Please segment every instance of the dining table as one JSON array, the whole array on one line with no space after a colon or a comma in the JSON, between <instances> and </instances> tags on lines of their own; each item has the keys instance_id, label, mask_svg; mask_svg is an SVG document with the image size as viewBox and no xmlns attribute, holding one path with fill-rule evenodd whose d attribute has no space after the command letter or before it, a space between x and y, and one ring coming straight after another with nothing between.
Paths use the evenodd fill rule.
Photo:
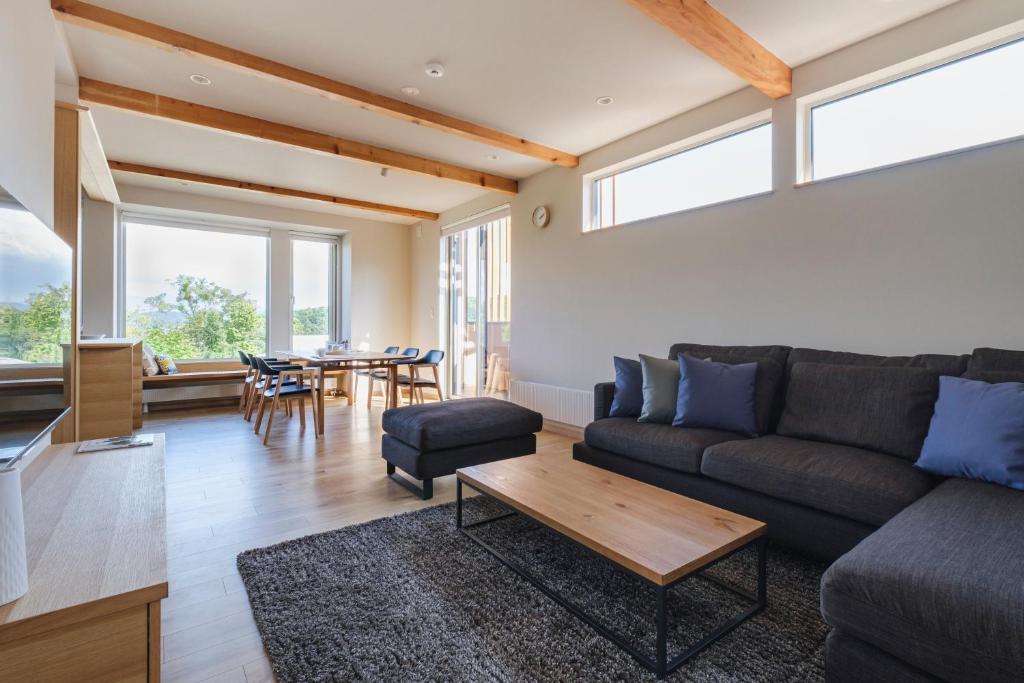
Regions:
<instances>
[{"instance_id":1,"label":"dining table","mask_svg":"<svg viewBox=\"0 0 1024 683\"><path fill-rule=\"evenodd\" d=\"M285 357L290 361L302 361L309 367L319 369L315 394L317 403L317 432L323 436L325 422L324 417L325 399L324 384L326 370L348 370L350 374L346 389L349 405L353 405L352 372L362 369L386 369L388 373L388 386L387 407L398 406L398 366L394 361L410 359L402 354L367 351L333 351L322 353L297 350L281 350L276 354Z\"/></svg>"}]
</instances>

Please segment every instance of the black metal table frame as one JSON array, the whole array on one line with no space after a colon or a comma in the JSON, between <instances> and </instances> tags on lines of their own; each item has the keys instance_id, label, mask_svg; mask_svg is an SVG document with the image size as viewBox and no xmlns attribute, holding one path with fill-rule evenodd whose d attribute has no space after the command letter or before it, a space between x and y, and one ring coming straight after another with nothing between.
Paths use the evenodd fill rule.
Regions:
<instances>
[{"instance_id":1,"label":"black metal table frame","mask_svg":"<svg viewBox=\"0 0 1024 683\"><path fill-rule=\"evenodd\" d=\"M765 608L767 601L766 567L767 563L766 536L762 535L703 566L699 570L683 576L665 585L661 585L606 557L529 515L514 509L470 524L463 524L463 484L482 495L488 494L457 477L456 525L459 530L520 576L528 581L557 603L635 659L640 664L662 678L674 671L710 645ZM643 653L622 637L575 605L530 572L509 559L499 550L469 531L473 528L513 516L521 514L620 569L653 585L656 592L656 650L653 658ZM693 577L703 578L752 602L751 606L739 614L721 623L673 659L669 659L667 653L667 628L666 599L668 590L683 581ZM757 589L755 593L703 572L752 545L757 546Z\"/></svg>"}]
</instances>

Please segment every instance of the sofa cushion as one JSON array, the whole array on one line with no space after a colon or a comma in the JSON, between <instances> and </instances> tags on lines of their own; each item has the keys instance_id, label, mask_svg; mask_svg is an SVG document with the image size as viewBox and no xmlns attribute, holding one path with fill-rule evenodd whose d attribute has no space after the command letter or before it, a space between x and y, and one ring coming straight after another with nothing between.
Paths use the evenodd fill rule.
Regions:
<instances>
[{"instance_id":1,"label":"sofa cushion","mask_svg":"<svg viewBox=\"0 0 1024 683\"><path fill-rule=\"evenodd\" d=\"M916 467L937 475L991 482L1024 491L1024 383L1016 382L993 383L954 377L941 377L939 396L926 440Z\"/></svg>"},{"instance_id":2,"label":"sofa cushion","mask_svg":"<svg viewBox=\"0 0 1024 683\"><path fill-rule=\"evenodd\" d=\"M680 372L678 361L674 359L668 360L641 354L640 361L642 372L642 387L643 401L639 421L653 423L670 424L675 416Z\"/></svg>"},{"instance_id":3,"label":"sofa cushion","mask_svg":"<svg viewBox=\"0 0 1024 683\"><path fill-rule=\"evenodd\" d=\"M700 358L708 358L715 363L744 364L754 362L758 363L755 390L755 405L757 433L763 435L773 431L782 412L782 396L784 384L784 365L772 358L723 353L712 353Z\"/></svg>"},{"instance_id":4,"label":"sofa cushion","mask_svg":"<svg viewBox=\"0 0 1024 683\"><path fill-rule=\"evenodd\" d=\"M744 439L741 435L713 429L683 428L653 423L640 423L630 418L609 418L593 422L586 427L584 439L589 446L639 461L673 470L695 474L700 472L701 455L708 446L734 439Z\"/></svg>"},{"instance_id":5,"label":"sofa cushion","mask_svg":"<svg viewBox=\"0 0 1024 683\"><path fill-rule=\"evenodd\" d=\"M1020 681L1024 663L1024 538L1019 520L1024 519L1024 493L992 484L951 478L914 503L832 565L823 575L821 596L822 612L826 622L947 681Z\"/></svg>"},{"instance_id":6,"label":"sofa cushion","mask_svg":"<svg viewBox=\"0 0 1024 683\"><path fill-rule=\"evenodd\" d=\"M670 347L668 357L674 359L681 353L686 353L694 357L703 358L710 357L717 362L728 362L716 359L716 356L730 355L744 357L750 359L770 359L785 367L791 347L777 345L745 346L724 346L689 343L676 343Z\"/></svg>"},{"instance_id":7,"label":"sofa cushion","mask_svg":"<svg viewBox=\"0 0 1024 683\"><path fill-rule=\"evenodd\" d=\"M969 370L961 376L965 379L982 381L995 384L1009 382L1024 382L1024 371L1004 370Z\"/></svg>"},{"instance_id":8,"label":"sofa cushion","mask_svg":"<svg viewBox=\"0 0 1024 683\"><path fill-rule=\"evenodd\" d=\"M613 399L609 411L610 416L619 417L638 417L641 413L643 405L643 391L642 370L640 361L615 356L613 360L615 378Z\"/></svg>"},{"instance_id":9,"label":"sofa cushion","mask_svg":"<svg viewBox=\"0 0 1024 683\"><path fill-rule=\"evenodd\" d=\"M382 420L383 430L406 444L422 451L438 450L505 439L539 432L543 427L543 418L541 414L510 402L488 397L462 399L393 408L384 412Z\"/></svg>"},{"instance_id":10,"label":"sofa cushion","mask_svg":"<svg viewBox=\"0 0 1024 683\"><path fill-rule=\"evenodd\" d=\"M748 436L758 436L758 429L755 400L758 369L757 362L734 364L698 359L686 354L679 354L680 375L676 413L672 425L678 427L709 428L735 432Z\"/></svg>"},{"instance_id":11,"label":"sofa cushion","mask_svg":"<svg viewBox=\"0 0 1024 683\"><path fill-rule=\"evenodd\" d=\"M912 461L917 459L931 419L938 392L938 372L924 368L851 366L810 363L798 363L792 367L786 393L786 405L776 432L781 435L825 441L883 452L902 457Z\"/></svg>"},{"instance_id":12,"label":"sofa cushion","mask_svg":"<svg viewBox=\"0 0 1024 683\"><path fill-rule=\"evenodd\" d=\"M701 471L704 475L751 490L872 525L880 525L931 489L933 481L930 476L916 469L907 461L884 454L846 446L771 435L755 439L723 443L707 448L701 463Z\"/></svg>"},{"instance_id":13,"label":"sofa cushion","mask_svg":"<svg viewBox=\"0 0 1024 683\"><path fill-rule=\"evenodd\" d=\"M798 363L809 362L842 365L890 367L918 367L933 370L943 375L958 376L967 370L970 355L923 354L912 356L885 356L804 348L796 348L791 351L788 357L788 368Z\"/></svg>"},{"instance_id":14,"label":"sofa cushion","mask_svg":"<svg viewBox=\"0 0 1024 683\"><path fill-rule=\"evenodd\" d=\"M989 348L976 348L971 355L968 368L969 372L987 371L1013 371L1020 372L1024 371L1024 351Z\"/></svg>"}]
</instances>

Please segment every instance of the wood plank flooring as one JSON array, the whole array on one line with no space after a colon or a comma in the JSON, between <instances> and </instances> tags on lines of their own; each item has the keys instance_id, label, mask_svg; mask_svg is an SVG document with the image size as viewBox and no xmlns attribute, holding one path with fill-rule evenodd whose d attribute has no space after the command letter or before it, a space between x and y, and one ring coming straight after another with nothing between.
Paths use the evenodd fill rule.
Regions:
<instances>
[{"instance_id":1,"label":"wood plank flooring","mask_svg":"<svg viewBox=\"0 0 1024 683\"><path fill-rule=\"evenodd\" d=\"M382 404L367 409L361 400L352 408L340 399L327 401L325 438L315 441L311 425L303 434L297 416L287 420L282 412L276 417L270 444L265 447L247 422L230 407L171 411L148 414L142 432L164 432L167 436L166 468L169 593L162 610L163 680L169 683L269 683L274 680L234 560L244 550L454 500L454 476L436 480L434 500L422 501L386 478L380 452ZM569 455L573 438L545 431L538 435L538 451Z\"/></svg>"}]
</instances>

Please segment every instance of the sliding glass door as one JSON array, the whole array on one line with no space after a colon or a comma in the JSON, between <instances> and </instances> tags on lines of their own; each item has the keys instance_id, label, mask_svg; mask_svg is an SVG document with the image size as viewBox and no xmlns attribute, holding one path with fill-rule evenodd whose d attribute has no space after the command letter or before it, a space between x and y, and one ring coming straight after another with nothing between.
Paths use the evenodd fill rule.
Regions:
<instances>
[{"instance_id":1,"label":"sliding glass door","mask_svg":"<svg viewBox=\"0 0 1024 683\"><path fill-rule=\"evenodd\" d=\"M507 397L508 387L511 332L510 269L510 226L507 211L487 217L481 222L445 234L442 239L441 266L445 296L446 323L445 328L448 394L456 397L479 396Z\"/></svg>"}]
</instances>

